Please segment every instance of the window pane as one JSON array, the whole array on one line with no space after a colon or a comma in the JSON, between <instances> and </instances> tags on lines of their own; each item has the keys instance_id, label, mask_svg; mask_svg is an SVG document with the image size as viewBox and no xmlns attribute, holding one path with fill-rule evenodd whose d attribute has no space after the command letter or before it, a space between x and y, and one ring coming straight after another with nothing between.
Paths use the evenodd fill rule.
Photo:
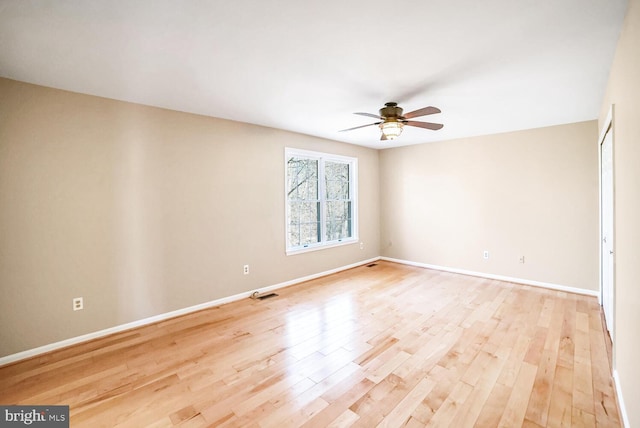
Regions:
<instances>
[{"instance_id":1,"label":"window pane","mask_svg":"<svg viewBox=\"0 0 640 428\"><path fill-rule=\"evenodd\" d=\"M291 224L298 223L310 223L319 221L319 202L299 202L289 202L290 213L289 218Z\"/></svg>"},{"instance_id":2,"label":"window pane","mask_svg":"<svg viewBox=\"0 0 640 428\"><path fill-rule=\"evenodd\" d=\"M294 157L290 157L287 162L287 198L290 200L318 200L318 161L316 160Z\"/></svg>"},{"instance_id":3,"label":"window pane","mask_svg":"<svg viewBox=\"0 0 640 428\"><path fill-rule=\"evenodd\" d=\"M326 196L327 200L343 200L349 198L349 164L337 162L325 162L325 176Z\"/></svg>"},{"instance_id":4,"label":"window pane","mask_svg":"<svg viewBox=\"0 0 640 428\"><path fill-rule=\"evenodd\" d=\"M320 220L319 216L320 212L320 202L289 202L288 211L288 246L292 247L302 246L314 243L320 242Z\"/></svg>"},{"instance_id":5,"label":"window pane","mask_svg":"<svg viewBox=\"0 0 640 428\"><path fill-rule=\"evenodd\" d=\"M325 206L326 232L327 240L331 241L351 237L351 201L327 201Z\"/></svg>"},{"instance_id":6,"label":"window pane","mask_svg":"<svg viewBox=\"0 0 640 428\"><path fill-rule=\"evenodd\" d=\"M300 228L301 232L301 240L300 245L306 245L315 243L319 242L319 238L318 234L319 228L319 222L312 223L307 223L301 224Z\"/></svg>"},{"instance_id":7,"label":"window pane","mask_svg":"<svg viewBox=\"0 0 640 428\"><path fill-rule=\"evenodd\" d=\"M294 224L289 225L288 242L288 246L295 247L303 246L320 242L319 237L319 222L312 223Z\"/></svg>"}]
</instances>

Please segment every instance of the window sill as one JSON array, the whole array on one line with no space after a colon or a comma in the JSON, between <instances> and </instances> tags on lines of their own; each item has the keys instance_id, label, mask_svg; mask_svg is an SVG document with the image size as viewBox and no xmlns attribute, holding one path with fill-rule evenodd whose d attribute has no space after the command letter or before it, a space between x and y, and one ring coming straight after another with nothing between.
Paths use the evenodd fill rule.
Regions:
<instances>
[{"instance_id":1,"label":"window sill","mask_svg":"<svg viewBox=\"0 0 640 428\"><path fill-rule=\"evenodd\" d=\"M303 247L292 249L287 249L286 254L287 256L316 251L342 246L356 244L359 238L355 237L353 238L349 238L339 241L333 241L328 243L322 244L315 244L307 247Z\"/></svg>"}]
</instances>

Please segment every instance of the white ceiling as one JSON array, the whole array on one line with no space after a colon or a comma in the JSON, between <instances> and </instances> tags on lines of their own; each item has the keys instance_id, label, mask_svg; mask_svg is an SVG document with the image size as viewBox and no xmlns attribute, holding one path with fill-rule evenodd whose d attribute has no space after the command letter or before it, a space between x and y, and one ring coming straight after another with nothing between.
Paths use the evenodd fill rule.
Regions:
<instances>
[{"instance_id":1,"label":"white ceiling","mask_svg":"<svg viewBox=\"0 0 640 428\"><path fill-rule=\"evenodd\" d=\"M0 0L0 75L9 78L94 95L257 124L377 148L420 143L589 120L597 118L626 6L627 0L366 0L208 0ZM398 101L406 112L430 105L439 107L443 113L418 119L445 123L440 132L406 127L401 137L393 142L379 142L379 129L374 126L343 133L336 131L376 121L351 114L356 111L375 113L387 101Z\"/></svg>"}]
</instances>

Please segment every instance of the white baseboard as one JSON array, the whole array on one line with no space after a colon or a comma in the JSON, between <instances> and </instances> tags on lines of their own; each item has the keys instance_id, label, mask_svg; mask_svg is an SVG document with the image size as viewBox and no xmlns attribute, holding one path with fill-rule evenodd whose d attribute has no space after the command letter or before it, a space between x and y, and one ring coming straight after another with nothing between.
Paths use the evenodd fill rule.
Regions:
<instances>
[{"instance_id":1,"label":"white baseboard","mask_svg":"<svg viewBox=\"0 0 640 428\"><path fill-rule=\"evenodd\" d=\"M217 306L250 297L253 292L265 293L339 272L380 260L449 272L535 286L585 295L598 296L599 292L555 284L509 277L421 263L386 257L375 257L370 259L288 281L222 298L181 309L165 313L83 335L6 356L0 358L0 367L12 363L66 347L113 334L165 320L212 307ZM623 427L630 427L621 389L618 374L614 369L613 376Z\"/></svg>"},{"instance_id":2,"label":"white baseboard","mask_svg":"<svg viewBox=\"0 0 640 428\"><path fill-rule=\"evenodd\" d=\"M380 257L380 259L392 262L431 269L467 275L516 283L551 289L561 291L590 296L598 297L599 292L590 290L556 284L517 278L472 271L422 263L403 260L386 257Z\"/></svg>"},{"instance_id":3,"label":"white baseboard","mask_svg":"<svg viewBox=\"0 0 640 428\"><path fill-rule=\"evenodd\" d=\"M616 392L621 419L622 424L623 428L629 428L631 427L625 405L621 389L619 376L617 370L614 369L613 374L614 383Z\"/></svg>"},{"instance_id":4,"label":"white baseboard","mask_svg":"<svg viewBox=\"0 0 640 428\"><path fill-rule=\"evenodd\" d=\"M0 358L0 366L8 364L66 347L120 332L165 320L193 312L228 303L249 297L254 292L265 293L335 273L380 260L384 260L397 263L432 269L517 283L518 283L585 295L598 296L599 292L554 284L509 277L470 271L386 257L375 257L370 259L322 272L261 288L218 299L200 304L150 317L79 336L6 356Z\"/></svg>"},{"instance_id":5,"label":"white baseboard","mask_svg":"<svg viewBox=\"0 0 640 428\"><path fill-rule=\"evenodd\" d=\"M165 320L208 308L217 306L246 298L256 291L263 293L286 287L360 266L374 262L380 259L380 257L373 258L333 269L265 287L244 292L196 305L161 314L94 332L13 354L2 357L0 357L0 367L5 365L42 354L66 347L113 334Z\"/></svg>"}]
</instances>

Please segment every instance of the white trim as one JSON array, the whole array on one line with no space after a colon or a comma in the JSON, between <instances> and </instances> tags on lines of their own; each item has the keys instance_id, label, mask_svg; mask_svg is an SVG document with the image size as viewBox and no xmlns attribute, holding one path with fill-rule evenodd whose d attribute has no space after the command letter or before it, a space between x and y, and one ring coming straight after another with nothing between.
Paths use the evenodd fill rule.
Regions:
<instances>
[{"instance_id":1,"label":"white trim","mask_svg":"<svg viewBox=\"0 0 640 428\"><path fill-rule=\"evenodd\" d=\"M605 119L603 128L600 130L598 142L599 144L600 145L604 139L607 132L612 125L613 119L614 105L612 104L609 108L607 115Z\"/></svg>"},{"instance_id":2,"label":"white trim","mask_svg":"<svg viewBox=\"0 0 640 428\"><path fill-rule=\"evenodd\" d=\"M382 260L403 264L448 272L485 278L539 287L566 292L597 297L599 293L598 291L584 289L562 285L524 279L505 276L472 271L422 263L403 260L386 257L381 257Z\"/></svg>"},{"instance_id":3,"label":"white trim","mask_svg":"<svg viewBox=\"0 0 640 428\"><path fill-rule=\"evenodd\" d=\"M294 154L315 159L319 159L322 158L326 159L339 161L347 163L358 158L351 156L339 155L331 153L314 151L302 149L291 147L285 147L285 154L290 153Z\"/></svg>"},{"instance_id":4,"label":"white trim","mask_svg":"<svg viewBox=\"0 0 640 428\"><path fill-rule=\"evenodd\" d=\"M598 280L599 289L598 300L599 305L603 308L603 284L602 277L603 273L602 256L602 236L603 232L602 223L602 143L606 135L606 131L599 137L597 150L598 154L598 225L599 231L598 235L599 239L598 255L599 253L598 266L599 271ZM608 130L608 127L604 127ZM607 115L607 120L609 116Z\"/></svg>"},{"instance_id":5,"label":"white trim","mask_svg":"<svg viewBox=\"0 0 640 428\"><path fill-rule=\"evenodd\" d=\"M334 241L330 241L323 243L317 243L311 244L305 247L296 247L296 249L287 250L285 255L289 256L309 252L332 248L346 245L355 244L359 242L358 238L350 237L342 240Z\"/></svg>"},{"instance_id":6,"label":"white trim","mask_svg":"<svg viewBox=\"0 0 640 428\"><path fill-rule=\"evenodd\" d=\"M236 294L200 304L150 317L83 335L64 340L6 356L0 358L0 367L15 362L59 349L124 331L173 318L190 313L243 299L249 297L256 291L261 294L267 292L290 286L374 262L380 259L380 256L369 259L319 273L314 274L265 287Z\"/></svg>"},{"instance_id":7,"label":"white trim","mask_svg":"<svg viewBox=\"0 0 640 428\"><path fill-rule=\"evenodd\" d=\"M603 285L603 267L602 263L603 257L602 249L603 249L602 241L603 237L602 218L603 207L602 206L602 198L603 194L602 187L602 146L608 133L611 132L611 141L613 156L612 162L613 184L613 207L612 211L613 221L613 236L610 237L613 241L614 254L613 255L615 267L615 244L616 240L615 225L615 159L614 122L613 124L615 107L612 103L608 110L607 115L599 134L598 145L598 174L599 204L598 208L599 222L599 287L598 301L604 312L603 301L604 288ZM612 368L616 369L615 332L615 301L616 291L615 287L616 277L614 268L612 275L612 312L610 321L605 315L606 330L609 332L612 343Z\"/></svg>"},{"instance_id":8,"label":"white trim","mask_svg":"<svg viewBox=\"0 0 640 428\"><path fill-rule=\"evenodd\" d=\"M13 354L0 358L0 367L15 362L66 347L113 334L173 318L190 313L243 299L251 296L256 291L261 294L297 284L381 260L402 264L443 271L529 285L597 297L598 292L554 284L503 276L470 271L391 258L378 256L373 258L314 274L265 287L237 294L181 309L169 312L72 338ZM621 391L617 390L621 407L623 407ZM614 371L614 376L618 373Z\"/></svg>"},{"instance_id":9,"label":"white trim","mask_svg":"<svg viewBox=\"0 0 640 428\"><path fill-rule=\"evenodd\" d=\"M620 379L617 370L613 370L613 377L616 393L621 420L623 428L629 428L631 427L626 409L620 384Z\"/></svg>"}]
</instances>

